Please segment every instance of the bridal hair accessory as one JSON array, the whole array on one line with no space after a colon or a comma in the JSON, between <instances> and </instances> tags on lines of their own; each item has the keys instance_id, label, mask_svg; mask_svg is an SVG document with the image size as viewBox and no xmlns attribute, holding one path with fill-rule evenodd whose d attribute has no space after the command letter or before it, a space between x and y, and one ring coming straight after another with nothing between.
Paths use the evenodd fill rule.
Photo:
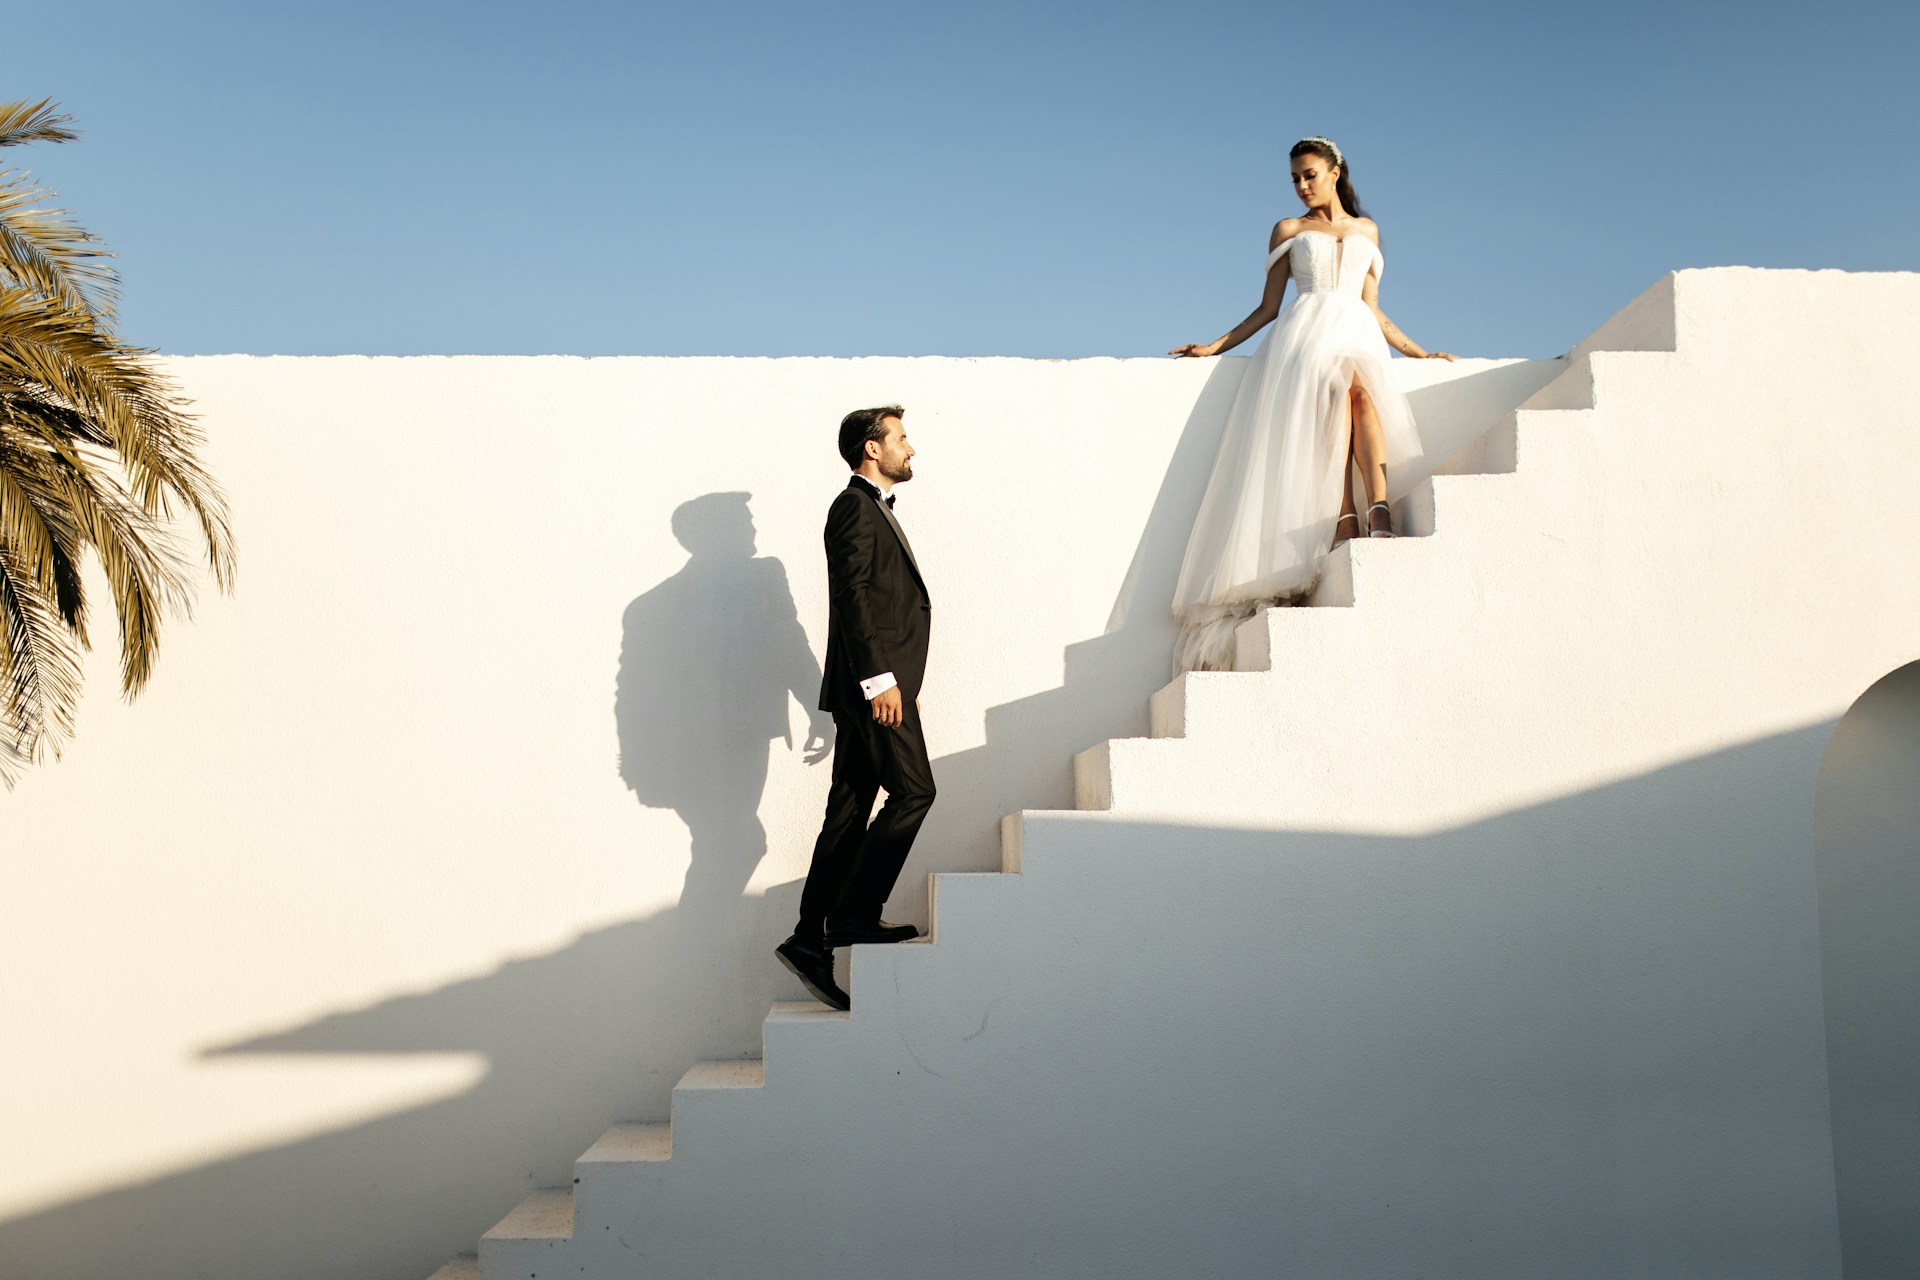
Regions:
<instances>
[{"instance_id":1,"label":"bridal hair accessory","mask_svg":"<svg viewBox=\"0 0 1920 1280\"><path fill-rule=\"evenodd\" d=\"M1344 168L1344 158L1338 146L1330 139L1316 135L1302 139L1295 145L1308 144L1320 144L1333 153L1333 163Z\"/></svg>"}]
</instances>

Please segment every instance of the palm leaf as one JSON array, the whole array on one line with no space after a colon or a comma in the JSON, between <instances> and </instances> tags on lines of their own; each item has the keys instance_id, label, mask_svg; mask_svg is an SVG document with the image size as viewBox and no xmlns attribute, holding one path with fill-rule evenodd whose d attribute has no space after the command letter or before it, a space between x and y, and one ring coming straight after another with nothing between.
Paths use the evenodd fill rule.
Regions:
<instances>
[{"instance_id":1,"label":"palm leaf","mask_svg":"<svg viewBox=\"0 0 1920 1280\"><path fill-rule=\"evenodd\" d=\"M36 764L48 750L57 756L60 742L72 733L82 675L77 646L48 607L46 600L25 581L9 548L0 544L0 706L8 725L5 754L15 760Z\"/></svg>"},{"instance_id":2,"label":"palm leaf","mask_svg":"<svg viewBox=\"0 0 1920 1280\"><path fill-rule=\"evenodd\" d=\"M164 619L191 610L192 586L175 521L176 510L192 515L216 584L230 590L236 562L224 498L198 459L205 441L181 397L152 361L153 352L124 343L113 332L116 277L99 242L20 173L0 172L0 783L59 748L73 730L81 679L80 655L89 644L82 562L90 552L104 572L119 624L121 684L130 697L150 680ZM46 101L0 104L0 146L73 140L70 120Z\"/></svg>"},{"instance_id":3,"label":"palm leaf","mask_svg":"<svg viewBox=\"0 0 1920 1280\"><path fill-rule=\"evenodd\" d=\"M87 645L85 589L80 567L85 541L83 532L71 517L56 463L21 446L13 433L0 429L0 542L9 545L33 570L40 590L51 595L58 615L83 647ZM9 411L0 401L0 415Z\"/></svg>"},{"instance_id":4,"label":"palm leaf","mask_svg":"<svg viewBox=\"0 0 1920 1280\"><path fill-rule=\"evenodd\" d=\"M0 278L11 276L15 282L73 309L91 312L111 321L117 301L117 277L107 261L111 256L96 237L84 229L65 211L41 204L52 193L29 185L25 174L0 170Z\"/></svg>"},{"instance_id":5,"label":"palm leaf","mask_svg":"<svg viewBox=\"0 0 1920 1280\"><path fill-rule=\"evenodd\" d=\"M169 496L181 500L196 520L207 549L207 565L223 591L232 585L234 564L231 534L223 498L195 457L204 440L166 383L146 359L151 354L102 337L86 315L20 289L0 289L0 315L12 311L13 323L0 327L0 393L14 385L50 405L68 409L105 439L126 469L129 490L152 517L167 516Z\"/></svg>"},{"instance_id":6,"label":"palm leaf","mask_svg":"<svg viewBox=\"0 0 1920 1280\"><path fill-rule=\"evenodd\" d=\"M103 568L120 622L122 686L129 695L139 692L151 675L161 620L168 611L190 613L190 582L182 565L176 539L127 495L110 474L111 458L90 457L90 451L52 446L34 413L17 408L10 417L0 418L0 433L13 457L41 450L38 470L41 486Z\"/></svg>"},{"instance_id":7,"label":"palm leaf","mask_svg":"<svg viewBox=\"0 0 1920 1280\"><path fill-rule=\"evenodd\" d=\"M79 133L67 127L74 117L60 113L51 99L42 99L38 103L18 102L0 103L0 146L18 145L39 142L65 142L77 140Z\"/></svg>"}]
</instances>

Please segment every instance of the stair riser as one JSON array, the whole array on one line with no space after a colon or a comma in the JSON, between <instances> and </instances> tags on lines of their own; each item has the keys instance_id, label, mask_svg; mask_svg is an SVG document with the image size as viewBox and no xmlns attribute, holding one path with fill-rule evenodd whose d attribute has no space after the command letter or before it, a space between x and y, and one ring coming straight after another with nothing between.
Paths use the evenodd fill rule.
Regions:
<instances>
[{"instance_id":1,"label":"stair riser","mask_svg":"<svg viewBox=\"0 0 1920 1280\"><path fill-rule=\"evenodd\" d=\"M1391 507L1394 528L1403 536L1424 537L1433 533L1435 528L1432 483L1430 479L1422 482Z\"/></svg>"},{"instance_id":2,"label":"stair riser","mask_svg":"<svg viewBox=\"0 0 1920 1280\"><path fill-rule=\"evenodd\" d=\"M1597 350L1573 356L1567 372L1525 402L1518 412L1543 411L1591 410L1610 401L1610 386L1643 378L1650 373L1656 376L1685 359L1673 350L1626 351ZM1523 452L1521 466L1525 465Z\"/></svg>"},{"instance_id":3,"label":"stair riser","mask_svg":"<svg viewBox=\"0 0 1920 1280\"><path fill-rule=\"evenodd\" d=\"M674 1156L664 1166L681 1169L706 1162L715 1151L732 1149L741 1139L740 1135L765 1122L765 1117L789 1091L784 1087L764 1087L759 1089L676 1091L672 1104L671 1122L674 1134Z\"/></svg>"},{"instance_id":4,"label":"stair riser","mask_svg":"<svg viewBox=\"0 0 1920 1280\"><path fill-rule=\"evenodd\" d=\"M1006 899L1015 889L1017 878L994 873L939 873L931 880L933 909L943 937L938 949L965 949L979 944L980 935L968 932L975 924L988 924L1002 918ZM896 958L893 963L914 963L914 956Z\"/></svg>"},{"instance_id":5,"label":"stair riser","mask_svg":"<svg viewBox=\"0 0 1920 1280\"><path fill-rule=\"evenodd\" d=\"M1595 406L1592 362L1590 355L1580 354L1570 359L1568 370L1522 404L1520 412L1532 411L1581 410L1591 409Z\"/></svg>"},{"instance_id":6,"label":"stair riser","mask_svg":"<svg viewBox=\"0 0 1920 1280\"><path fill-rule=\"evenodd\" d=\"M1306 671L1319 671L1323 664L1348 651L1355 636L1364 630L1367 620L1352 609L1306 607L1267 609L1240 627L1236 633L1235 672L1289 678Z\"/></svg>"},{"instance_id":7,"label":"stair riser","mask_svg":"<svg viewBox=\"0 0 1920 1280\"><path fill-rule=\"evenodd\" d=\"M1020 875L1023 869L1023 827L1020 814L1014 813L1002 817L1000 829L1003 872ZM931 877L928 889L931 895Z\"/></svg>"},{"instance_id":8,"label":"stair riser","mask_svg":"<svg viewBox=\"0 0 1920 1280\"><path fill-rule=\"evenodd\" d=\"M848 1037L848 1024L844 1021L807 1024L767 1025L762 1033L766 1067L766 1087L778 1091L795 1078L807 1074L814 1063L835 1053ZM862 953L880 948L861 948Z\"/></svg>"},{"instance_id":9,"label":"stair riser","mask_svg":"<svg viewBox=\"0 0 1920 1280\"><path fill-rule=\"evenodd\" d=\"M567 1257L569 1241L564 1239L528 1241L491 1241L483 1239L479 1247L479 1268L481 1280L560 1280L568 1274Z\"/></svg>"},{"instance_id":10,"label":"stair riser","mask_svg":"<svg viewBox=\"0 0 1920 1280\"><path fill-rule=\"evenodd\" d=\"M1098 873L1102 858L1107 857L1118 832L1124 837L1127 833L1128 819L1112 820L1103 815L1080 815L1069 812L1034 811L1015 816L1023 827L1022 838L1028 849L1029 877L1056 878L1067 881Z\"/></svg>"},{"instance_id":11,"label":"stair riser","mask_svg":"<svg viewBox=\"0 0 1920 1280\"><path fill-rule=\"evenodd\" d=\"M1507 474L1516 470L1516 415L1510 413L1506 418L1454 458L1448 460L1448 474Z\"/></svg>"},{"instance_id":12,"label":"stair riser","mask_svg":"<svg viewBox=\"0 0 1920 1280\"><path fill-rule=\"evenodd\" d=\"M1114 741L1099 743L1074 757L1073 767L1075 805L1077 809L1090 811L1111 809L1113 801L1111 786L1111 755L1115 747Z\"/></svg>"},{"instance_id":13,"label":"stair riser","mask_svg":"<svg viewBox=\"0 0 1920 1280\"><path fill-rule=\"evenodd\" d=\"M643 1218L662 1194L667 1178L687 1175L691 1162L680 1156L671 1161L641 1162L577 1170L574 1195L575 1207L574 1237L583 1239L590 1234L614 1231L638 1214Z\"/></svg>"}]
</instances>

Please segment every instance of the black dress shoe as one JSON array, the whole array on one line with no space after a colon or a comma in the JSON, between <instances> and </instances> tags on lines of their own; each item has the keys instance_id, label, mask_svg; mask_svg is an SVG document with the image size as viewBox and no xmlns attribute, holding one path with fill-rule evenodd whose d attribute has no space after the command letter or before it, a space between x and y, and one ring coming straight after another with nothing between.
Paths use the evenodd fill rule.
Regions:
<instances>
[{"instance_id":1,"label":"black dress shoe","mask_svg":"<svg viewBox=\"0 0 1920 1280\"><path fill-rule=\"evenodd\" d=\"M844 1011L850 1010L850 996L836 984L831 951L822 946L792 936L776 948L776 955L816 998L834 1008Z\"/></svg>"},{"instance_id":2,"label":"black dress shoe","mask_svg":"<svg viewBox=\"0 0 1920 1280\"><path fill-rule=\"evenodd\" d=\"M825 923L825 946L830 949L859 944L879 944L904 942L920 937L918 929L910 924L893 924L882 921L841 920L830 918Z\"/></svg>"}]
</instances>

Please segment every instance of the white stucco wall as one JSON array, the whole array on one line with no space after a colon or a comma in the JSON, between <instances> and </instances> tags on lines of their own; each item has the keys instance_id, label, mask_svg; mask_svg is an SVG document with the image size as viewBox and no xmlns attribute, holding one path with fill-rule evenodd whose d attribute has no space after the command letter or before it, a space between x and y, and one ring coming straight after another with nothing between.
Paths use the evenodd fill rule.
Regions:
<instances>
[{"instance_id":1,"label":"white stucco wall","mask_svg":"<svg viewBox=\"0 0 1920 1280\"><path fill-rule=\"evenodd\" d=\"M1905 736L1911 698L1871 695L1850 733L1833 725L1880 676L1920 657L1920 552L1899 505L1861 500L1862 460L1904 493L1920 473L1920 277L1722 270L1666 279L1560 362L1400 366L1426 426L1460 462L1406 513L1423 538L1343 552L1315 609L1276 612L1242 629L1243 670L1167 682L1166 598L1238 366L1143 361L187 360L179 372L206 415L244 539L243 589L172 632L154 693L122 708L102 661L70 756L0 800L0 959L9 1042L0 1276L424 1276L534 1186L567 1186L575 1159L613 1122L673 1118L671 1161L586 1161L569 1241L537 1231L544 1201L492 1239L496 1275L626 1275L641 1254L666 1273L770 1274L800 1256L846 1275L1077 1275L1838 1276L1832 1115L1885 1104L1877 1081L1830 1075L1821 952L1854 966L1842 992L1883 1009L1869 940L1821 935L1822 914L1881 905L1831 888L1899 828L1898 807L1847 804ZM772 732L804 738L807 666L785 600L817 651L824 617L817 524L841 478L829 440L846 407L902 399L921 464L900 508L935 590L936 655L927 700L941 800L895 898L900 916L927 920L923 872L1018 871L937 878L934 943L857 954L851 1020L773 1019L760 1064L680 1078L693 1060L755 1055L769 999L793 993L766 956L788 922L826 778ZM746 503L759 557L726 556Z\"/></svg>"},{"instance_id":2,"label":"white stucco wall","mask_svg":"<svg viewBox=\"0 0 1920 1280\"><path fill-rule=\"evenodd\" d=\"M671 1086L694 1059L753 1052L769 1000L799 993L768 955L790 921L827 777L800 757L826 614L818 526L845 473L832 452L834 425L848 408L899 399L921 458L900 507L936 597L935 653L925 702L941 797L894 901L898 916L925 922L927 871L998 869L1001 814L1072 803L1071 757L1105 738L1146 732L1148 696L1168 677L1167 597L1240 361L332 359L217 357L172 362L211 434L210 464L231 492L242 557L240 590L168 629L154 687L133 707L116 699L110 651L95 656L77 741L0 802L0 1026L7 1027L0 1112L0 1277L398 1277L419 1275L472 1240L529 1188L564 1180L572 1159L611 1121L664 1113ZM1558 362L1399 363L1435 452L1463 449L1564 367ZM757 557L690 560L670 526L682 503L734 492L693 509L691 537L723 543L750 509ZM794 644L785 593L810 644Z\"/></svg>"}]
</instances>

